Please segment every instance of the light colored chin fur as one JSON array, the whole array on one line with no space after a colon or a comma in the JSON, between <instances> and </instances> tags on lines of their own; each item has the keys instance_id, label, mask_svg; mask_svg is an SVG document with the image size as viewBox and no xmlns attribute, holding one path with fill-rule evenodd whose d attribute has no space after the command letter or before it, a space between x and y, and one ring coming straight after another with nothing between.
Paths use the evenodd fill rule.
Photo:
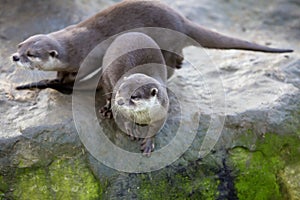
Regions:
<instances>
[{"instance_id":1,"label":"light colored chin fur","mask_svg":"<svg viewBox=\"0 0 300 200\"><path fill-rule=\"evenodd\" d=\"M47 61L43 63L40 64L41 68L39 69L46 71L58 71L65 68L66 66L58 59L51 57L49 57Z\"/></svg>"},{"instance_id":2,"label":"light colored chin fur","mask_svg":"<svg viewBox=\"0 0 300 200\"><path fill-rule=\"evenodd\" d=\"M45 62L43 62L40 58L28 57L28 59L32 62L23 63L19 61L15 62L14 62L17 66L22 68L25 69L30 69L32 70L37 69L45 71L57 71L65 68L65 65L57 59L55 58L49 57L47 61Z\"/></svg>"},{"instance_id":3,"label":"light colored chin fur","mask_svg":"<svg viewBox=\"0 0 300 200\"><path fill-rule=\"evenodd\" d=\"M166 114L165 108L162 107L156 96L148 100L140 100L135 102L135 105L131 106L126 105L118 106L118 112L119 112L126 118L136 123L141 124L149 124L155 121L156 121L167 118L166 117L167 112ZM116 101L114 105L117 105Z\"/></svg>"},{"instance_id":4,"label":"light colored chin fur","mask_svg":"<svg viewBox=\"0 0 300 200\"><path fill-rule=\"evenodd\" d=\"M34 68L31 64L31 63L28 62L24 63L23 63L19 61L15 62L14 62L17 66L23 69L29 69L34 70Z\"/></svg>"}]
</instances>

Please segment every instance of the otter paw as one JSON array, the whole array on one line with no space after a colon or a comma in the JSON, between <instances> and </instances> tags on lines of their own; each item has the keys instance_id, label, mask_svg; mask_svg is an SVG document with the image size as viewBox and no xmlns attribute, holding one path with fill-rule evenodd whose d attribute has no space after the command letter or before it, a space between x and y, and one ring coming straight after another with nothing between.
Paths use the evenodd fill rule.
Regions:
<instances>
[{"instance_id":1,"label":"otter paw","mask_svg":"<svg viewBox=\"0 0 300 200\"><path fill-rule=\"evenodd\" d=\"M103 106L99 111L102 117L105 118L111 119L113 117L112 110L107 108L108 107Z\"/></svg>"},{"instance_id":2,"label":"otter paw","mask_svg":"<svg viewBox=\"0 0 300 200\"><path fill-rule=\"evenodd\" d=\"M176 63L175 68L177 69L181 69L182 67L183 62L184 58L184 57L178 55L176 58Z\"/></svg>"},{"instance_id":3,"label":"otter paw","mask_svg":"<svg viewBox=\"0 0 300 200\"><path fill-rule=\"evenodd\" d=\"M137 140L137 141L141 139L140 137L139 130L134 126L133 126L132 122L131 122L127 121L129 122L124 122L124 126L126 131L125 132L130 138L132 141Z\"/></svg>"},{"instance_id":4,"label":"otter paw","mask_svg":"<svg viewBox=\"0 0 300 200\"><path fill-rule=\"evenodd\" d=\"M103 118L107 118L111 119L113 116L113 114L111 108L111 104L110 99L107 99L106 104L102 107L101 107L99 111Z\"/></svg>"},{"instance_id":5,"label":"otter paw","mask_svg":"<svg viewBox=\"0 0 300 200\"><path fill-rule=\"evenodd\" d=\"M139 136L138 138L133 132L133 130L127 129L126 135L127 134L129 136L132 141L137 140L139 140Z\"/></svg>"},{"instance_id":6,"label":"otter paw","mask_svg":"<svg viewBox=\"0 0 300 200\"><path fill-rule=\"evenodd\" d=\"M132 130L126 127L126 133L130 138L132 141L136 140L137 139L135 135L134 135Z\"/></svg>"},{"instance_id":7,"label":"otter paw","mask_svg":"<svg viewBox=\"0 0 300 200\"><path fill-rule=\"evenodd\" d=\"M137 140L139 140L139 137L136 136L133 132L134 131L129 131L131 132L127 132L127 133L132 141Z\"/></svg>"},{"instance_id":8,"label":"otter paw","mask_svg":"<svg viewBox=\"0 0 300 200\"><path fill-rule=\"evenodd\" d=\"M151 156L151 153L154 149L154 144L152 138L145 138L142 143L141 148L142 153L143 151L143 155L148 157Z\"/></svg>"}]
</instances>

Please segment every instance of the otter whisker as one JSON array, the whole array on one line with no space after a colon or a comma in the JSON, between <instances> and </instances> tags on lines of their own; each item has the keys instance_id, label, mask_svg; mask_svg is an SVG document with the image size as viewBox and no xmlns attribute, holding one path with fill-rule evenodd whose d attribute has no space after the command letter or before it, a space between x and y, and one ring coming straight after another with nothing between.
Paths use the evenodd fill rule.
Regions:
<instances>
[{"instance_id":1,"label":"otter whisker","mask_svg":"<svg viewBox=\"0 0 300 200\"><path fill-rule=\"evenodd\" d=\"M120 112L120 109L118 105L112 105L112 110L116 110L115 111L113 114L116 118Z\"/></svg>"},{"instance_id":2,"label":"otter whisker","mask_svg":"<svg viewBox=\"0 0 300 200\"><path fill-rule=\"evenodd\" d=\"M41 75L39 71L33 71L34 76L36 80L36 82L40 81L42 79Z\"/></svg>"},{"instance_id":3,"label":"otter whisker","mask_svg":"<svg viewBox=\"0 0 300 200\"><path fill-rule=\"evenodd\" d=\"M37 71L31 71L33 77L35 81L34 82L36 83L36 87L38 87L38 82L41 81L41 77L39 72Z\"/></svg>"}]
</instances>

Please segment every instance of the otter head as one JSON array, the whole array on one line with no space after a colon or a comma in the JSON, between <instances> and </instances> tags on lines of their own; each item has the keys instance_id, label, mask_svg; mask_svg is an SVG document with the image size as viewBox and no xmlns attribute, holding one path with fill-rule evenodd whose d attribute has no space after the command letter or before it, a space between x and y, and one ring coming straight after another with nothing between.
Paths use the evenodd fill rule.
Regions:
<instances>
[{"instance_id":1,"label":"otter head","mask_svg":"<svg viewBox=\"0 0 300 200\"><path fill-rule=\"evenodd\" d=\"M143 74L133 74L128 77L121 78L121 84L116 86L113 101L113 112L115 108L115 113L120 113L126 118L132 121L137 124L146 125L156 121L165 120L167 114L169 102L165 86L163 86L156 80L151 77L147 76Z\"/></svg>"},{"instance_id":2,"label":"otter head","mask_svg":"<svg viewBox=\"0 0 300 200\"><path fill-rule=\"evenodd\" d=\"M29 38L23 42L19 44L17 52L13 54L11 58L14 63L18 66L25 68L34 69L38 69L48 71L62 71L66 67L64 63L62 58L64 53L62 48L58 41L54 39L47 35L36 35Z\"/></svg>"}]
</instances>

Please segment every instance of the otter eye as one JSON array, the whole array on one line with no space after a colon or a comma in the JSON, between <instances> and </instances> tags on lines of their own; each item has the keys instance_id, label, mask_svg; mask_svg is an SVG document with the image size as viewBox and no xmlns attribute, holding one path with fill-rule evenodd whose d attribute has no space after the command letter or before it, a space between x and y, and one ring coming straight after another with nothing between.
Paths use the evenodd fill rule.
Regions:
<instances>
[{"instance_id":1,"label":"otter eye","mask_svg":"<svg viewBox=\"0 0 300 200\"><path fill-rule=\"evenodd\" d=\"M153 97L157 95L158 91L158 89L156 88L152 88L151 91L151 96L153 96Z\"/></svg>"},{"instance_id":2,"label":"otter eye","mask_svg":"<svg viewBox=\"0 0 300 200\"><path fill-rule=\"evenodd\" d=\"M58 56L58 52L54 50L50 50L52 51L49 51L49 55L52 57L57 57Z\"/></svg>"},{"instance_id":3,"label":"otter eye","mask_svg":"<svg viewBox=\"0 0 300 200\"><path fill-rule=\"evenodd\" d=\"M132 95L131 98L131 100L139 100L140 98L140 96L138 95Z\"/></svg>"},{"instance_id":4,"label":"otter eye","mask_svg":"<svg viewBox=\"0 0 300 200\"><path fill-rule=\"evenodd\" d=\"M32 54L32 53L28 51L26 55L29 57L36 57L36 56Z\"/></svg>"}]
</instances>

